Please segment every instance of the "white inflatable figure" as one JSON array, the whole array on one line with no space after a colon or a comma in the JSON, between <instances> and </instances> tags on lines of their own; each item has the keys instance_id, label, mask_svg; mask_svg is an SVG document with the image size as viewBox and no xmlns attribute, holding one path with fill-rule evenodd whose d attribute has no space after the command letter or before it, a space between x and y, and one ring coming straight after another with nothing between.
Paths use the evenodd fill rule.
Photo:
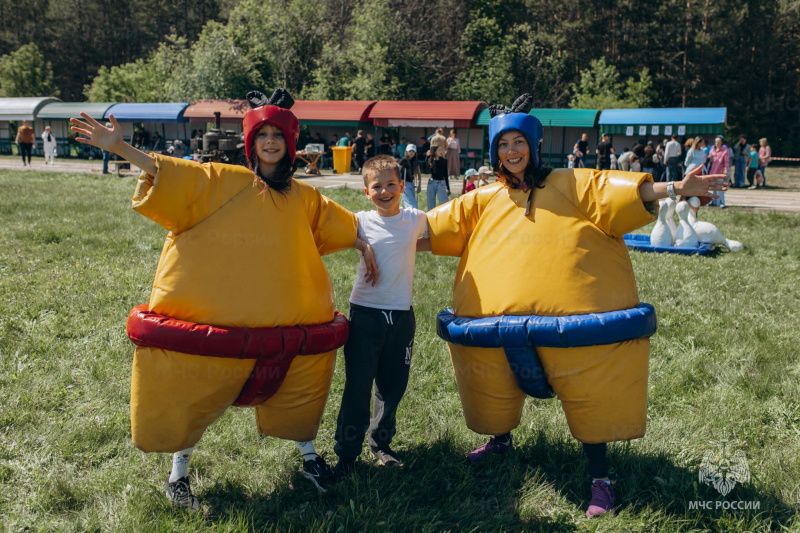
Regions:
<instances>
[{"instance_id":1,"label":"white inflatable figure","mask_svg":"<svg viewBox=\"0 0 800 533\"><path fill-rule=\"evenodd\" d=\"M685 248L696 248L699 244L699 239L694 229L689 223L689 212L692 210L687 202L682 201L677 204L676 208L680 221L676 233L675 246Z\"/></svg>"},{"instance_id":2,"label":"white inflatable figure","mask_svg":"<svg viewBox=\"0 0 800 533\"><path fill-rule=\"evenodd\" d=\"M650 242L652 246L666 247L670 247L674 245L675 237L675 233L669 224L670 220L670 201L674 210L674 200L668 198L659 200L659 209L658 218L650 236ZM672 224L674 228L674 220Z\"/></svg>"},{"instance_id":3,"label":"white inflatable figure","mask_svg":"<svg viewBox=\"0 0 800 533\"><path fill-rule=\"evenodd\" d=\"M730 252L737 252L743 250L743 245L741 242L727 239L715 225L709 222L697 220L697 211L701 204L700 199L694 196L688 200L691 208L689 214L689 222L694 229L701 243L725 246Z\"/></svg>"},{"instance_id":4,"label":"white inflatable figure","mask_svg":"<svg viewBox=\"0 0 800 533\"><path fill-rule=\"evenodd\" d=\"M674 244L675 236L677 233L677 227L674 219L677 202L669 197L665 199L668 205L668 209L666 217L666 222L670 229L672 233L673 237L673 246Z\"/></svg>"}]
</instances>

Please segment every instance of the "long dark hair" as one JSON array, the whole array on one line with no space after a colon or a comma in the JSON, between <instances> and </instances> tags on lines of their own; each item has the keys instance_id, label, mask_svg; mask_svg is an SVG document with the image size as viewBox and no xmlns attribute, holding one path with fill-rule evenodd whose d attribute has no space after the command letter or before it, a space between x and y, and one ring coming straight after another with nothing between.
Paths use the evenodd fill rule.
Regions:
<instances>
[{"instance_id":1,"label":"long dark hair","mask_svg":"<svg viewBox=\"0 0 800 533\"><path fill-rule=\"evenodd\" d=\"M531 156L525 169L523 179L528 188L543 188L545 180L552 170L552 168L542 166L541 161L541 146L533 147L529 148L538 150L540 164L537 166L534 162L534 157ZM498 156L493 167L494 173L505 181L510 187L515 189L519 188L523 184L520 180L505 170L500 161Z\"/></svg>"},{"instance_id":2,"label":"long dark hair","mask_svg":"<svg viewBox=\"0 0 800 533\"><path fill-rule=\"evenodd\" d=\"M251 148L251 159L248 163L255 176L270 188L282 194L289 190L294 173L297 167L297 160L292 164L288 149L280 161L271 176L264 176L260 170L259 160L255 146L255 136Z\"/></svg>"}]
</instances>

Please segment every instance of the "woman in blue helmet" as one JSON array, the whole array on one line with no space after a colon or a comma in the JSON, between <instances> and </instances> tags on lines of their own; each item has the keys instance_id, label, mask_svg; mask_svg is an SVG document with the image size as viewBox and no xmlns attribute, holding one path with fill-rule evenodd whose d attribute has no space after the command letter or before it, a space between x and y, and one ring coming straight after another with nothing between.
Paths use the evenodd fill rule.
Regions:
<instances>
[{"instance_id":1,"label":"woman in blue helmet","mask_svg":"<svg viewBox=\"0 0 800 533\"><path fill-rule=\"evenodd\" d=\"M539 120L527 113L532 97L524 94L511 107L491 106L490 159L498 180L428 212L432 253L461 257L454 284L453 309L439 313L438 332L448 343L467 425L476 432L493 436L468 456L474 464L491 454L501 454L512 448L511 430L519 424L526 395L542 398L558 395L573 436L582 442L589 461L592 497L586 516L598 516L613 509L616 495L608 477L605 443L642 437L645 433L649 339L656 329L654 308L639 301L634 273L622 235L654 220L658 199L681 194L716 197L715 191L725 190L724 176L698 176L699 169L680 182L654 183L651 174L587 169L550 169L542 166L539 152L543 129Z\"/></svg>"}]
</instances>

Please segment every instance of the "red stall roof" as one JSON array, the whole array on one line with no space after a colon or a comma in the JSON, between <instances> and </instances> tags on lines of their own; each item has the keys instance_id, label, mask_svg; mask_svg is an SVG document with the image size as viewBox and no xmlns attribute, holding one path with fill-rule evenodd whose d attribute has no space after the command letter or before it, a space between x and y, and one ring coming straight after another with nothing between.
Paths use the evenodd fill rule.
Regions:
<instances>
[{"instance_id":1,"label":"red stall roof","mask_svg":"<svg viewBox=\"0 0 800 533\"><path fill-rule=\"evenodd\" d=\"M476 119L482 110L488 106L482 101L378 101L372 109L369 116L376 126L403 127L474 127Z\"/></svg>"},{"instance_id":2,"label":"red stall roof","mask_svg":"<svg viewBox=\"0 0 800 533\"><path fill-rule=\"evenodd\" d=\"M212 122L215 120L214 111L220 111L222 122L241 122L245 114L250 108L249 104L246 100L226 99L203 99L191 103L186 109L183 116L191 122Z\"/></svg>"},{"instance_id":3,"label":"red stall roof","mask_svg":"<svg viewBox=\"0 0 800 533\"><path fill-rule=\"evenodd\" d=\"M332 121L341 122L364 122L368 121L369 112L375 104L375 101L296 101L291 111L297 116L300 121L309 122L307 121L324 122Z\"/></svg>"},{"instance_id":4,"label":"red stall roof","mask_svg":"<svg viewBox=\"0 0 800 533\"><path fill-rule=\"evenodd\" d=\"M301 122L368 122L368 113L376 101L301 101L297 100L291 110ZM219 100L205 99L191 103L183 115L192 122L214 122L214 111L220 111L222 122L240 122L250 107L246 100L223 99Z\"/></svg>"}]
</instances>

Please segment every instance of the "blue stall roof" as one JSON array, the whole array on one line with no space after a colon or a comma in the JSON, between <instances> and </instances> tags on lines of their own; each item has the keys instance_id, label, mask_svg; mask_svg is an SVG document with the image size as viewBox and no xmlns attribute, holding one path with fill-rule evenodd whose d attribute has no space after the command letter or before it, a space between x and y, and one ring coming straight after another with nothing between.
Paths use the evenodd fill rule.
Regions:
<instances>
[{"instance_id":1,"label":"blue stall roof","mask_svg":"<svg viewBox=\"0 0 800 533\"><path fill-rule=\"evenodd\" d=\"M109 114L113 114L116 119L121 122L171 123L177 123L188 122L188 119L183 117L184 110L190 105L187 103L121 103L113 106L106 111L104 118L108 118Z\"/></svg>"},{"instance_id":2,"label":"blue stall roof","mask_svg":"<svg viewBox=\"0 0 800 533\"><path fill-rule=\"evenodd\" d=\"M598 122L599 125L666 125L683 124L687 125L696 124L725 124L727 110L724 106L719 108L656 108L634 109L608 109L601 112Z\"/></svg>"}]
</instances>

